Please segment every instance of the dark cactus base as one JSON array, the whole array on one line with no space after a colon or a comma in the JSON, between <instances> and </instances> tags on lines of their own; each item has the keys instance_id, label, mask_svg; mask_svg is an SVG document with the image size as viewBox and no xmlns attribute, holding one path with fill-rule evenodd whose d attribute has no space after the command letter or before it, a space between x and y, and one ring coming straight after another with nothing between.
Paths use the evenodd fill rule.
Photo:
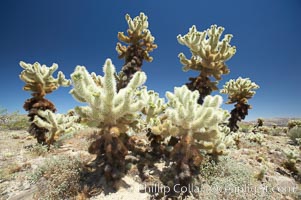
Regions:
<instances>
[{"instance_id":1,"label":"dark cactus base","mask_svg":"<svg viewBox=\"0 0 301 200\"><path fill-rule=\"evenodd\" d=\"M123 143L118 137L111 134L107 132L100 136L97 140L92 143L88 149L89 153L97 155L96 161L100 171L100 173L104 175L107 183L117 190L118 188L118 183L125 174L126 172L126 165L125 156L127 155L128 151Z\"/></svg>"},{"instance_id":2,"label":"dark cactus base","mask_svg":"<svg viewBox=\"0 0 301 200\"><path fill-rule=\"evenodd\" d=\"M122 75L123 76L119 77L118 90L119 90L126 87L132 78L134 74L138 71L141 71L141 69L143 62L144 56L143 54L145 50L143 49L138 45L132 45L128 47L125 56L125 63L121 70L122 71Z\"/></svg>"},{"instance_id":3,"label":"dark cactus base","mask_svg":"<svg viewBox=\"0 0 301 200\"><path fill-rule=\"evenodd\" d=\"M168 177L164 176L162 182L168 186L170 185L170 180L172 180L171 188L176 185L179 185L179 188L183 187L188 188L194 182L192 177L198 174L200 169L200 165L203 159L200 153L198 148L193 144L193 139L188 136L183 136L180 142L175 145L174 149L171 153L171 159L175 162L173 168L172 166L168 172L167 171ZM181 195L175 191L172 190L166 195L173 198ZM183 195L184 197L189 195L194 191L187 191Z\"/></svg>"},{"instance_id":4,"label":"dark cactus base","mask_svg":"<svg viewBox=\"0 0 301 200\"><path fill-rule=\"evenodd\" d=\"M41 97L42 98L32 97L34 98L27 99L24 104L23 107L26 111L28 111L29 122L31 122L31 124L28 130L29 133L36 138L37 138L37 142L41 144L46 144L46 140L47 140L46 134L48 131L47 129L39 127L35 124L31 121L33 121L35 116L38 115L38 111L41 110L50 110L53 112L57 111L56 110L54 104L48 100Z\"/></svg>"}]
</instances>

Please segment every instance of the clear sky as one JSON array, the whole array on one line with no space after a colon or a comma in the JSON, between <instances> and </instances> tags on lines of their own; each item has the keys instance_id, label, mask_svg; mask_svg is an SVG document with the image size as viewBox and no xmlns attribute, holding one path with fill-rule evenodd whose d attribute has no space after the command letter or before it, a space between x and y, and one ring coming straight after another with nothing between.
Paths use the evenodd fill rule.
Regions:
<instances>
[{"instance_id":1,"label":"clear sky","mask_svg":"<svg viewBox=\"0 0 301 200\"><path fill-rule=\"evenodd\" d=\"M154 57L154 62L143 64L143 70L148 74L147 87L156 90L163 97L166 91L173 91L173 87L185 84L190 76L198 76L197 72L184 72L177 56L180 52L184 52L186 56L191 57L188 48L179 44L176 39L177 34L186 34L192 25L196 25L198 30L202 31L214 24L225 27L225 33L234 34L231 44L237 46L237 52L227 64L231 71L229 75L224 75L219 87L230 79L240 77L248 77L261 87L253 99L249 101L253 108L249 113L247 120L251 120L260 117L301 117L301 0L224 0L214 1L192 0L179 1L175 0L116 0L112 1L91 0L87 1L81 0L29 0L25 1L9 0L0 0L0 83L1 87L0 106L4 107L11 111L19 110L23 113L23 102L30 97L30 93L22 90L24 83L17 77L23 69L18 65L21 60L30 63L37 61L48 66L57 62L61 71L69 78L76 65L85 65L90 72L95 72L102 75L102 67L106 58L111 58L119 72L123 64L123 60L119 60L115 47L118 41L117 34L120 30L126 32L127 26L124 16L127 12L133 17L137 16L140 12L144 12L149 18L149 28L155 37L159 48L150 54ZM63 113L79 104L69 94L71 87L60 89L45 97L54 102L59 112ZM234 105L222 106L230 111Z\"/></svg>"}]
</instances>

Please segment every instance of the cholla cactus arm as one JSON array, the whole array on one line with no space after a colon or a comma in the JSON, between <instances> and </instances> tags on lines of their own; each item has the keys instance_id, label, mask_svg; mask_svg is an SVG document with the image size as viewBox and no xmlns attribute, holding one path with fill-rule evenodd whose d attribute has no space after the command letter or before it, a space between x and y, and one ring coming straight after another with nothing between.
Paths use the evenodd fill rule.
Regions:
<instances>
[{"instance_id":1,"label":"cholla cactus arm","mask_svg":"<svg viewBox=\"0 0 301 200\"><path fill-rule=\"evenodd\" d=\"M230 100L226 103L233 103L238 102L244 99L249 99L253 97L256 92L254 90L258 89L259 87L256 83L252 82L249 78L243 78L239 77L239 78L235 80L233 79L225 83L222 90L220 92L224 94L228 94L228 99Z\"/></svg>"},{"instance_id":2,"label":"cholla cactus arm","mask_svg":"<svg viewBox=\"0 0 301 200\"><path fill-rule=\"evenodd\" d=\"M52 111L48 110L44 110L46 111L39 110L38 113L40 115L36 115L33 121L38 127L45 128L50 132L50 135L46 142L48 143L48 145L52 144L54 140L54 137L60 134L60 133L67 132L80 128L81 127L74 122L78 120L78 116L68 116L60 114L54 114Z\"/></svg>"},{"instance_id":3,"label":"cholla cactus arm","mask_svg":"<svg viewBox=\"0 0 301 200\"><path fill-rule=\"evenodd\" d=\"M146 114L146 123L149 123L151 119L156 118L164 112L167 106L167 104L165 104L165 102L164 98L160 98L158 93L152 90L147 90L147 87L144 87L137 91L140 99L146 101L146 105L143 109L142 112L145 116Z\"/></svg>"},{"instance_id":4,"label":"cholla cactus arm","mask_svg":"<svg viewBox=\"0 0 301 200\"><path fill-rule=\"evenodd\" d=\"M177 38L179 43L188 47L191 51L192 55L191 59L187 59L185 55L182 53L179 54L180 62L184 65L183 70L185 71L190 70L194 70L201 71L209 76L214 76L217 80L221 80L221 75L229 73L229 70L225 64L225 62L231 58L236 52L236 47L230 45L230 43L232 36L231 34L226 34L220 42L220 38L224 30L224 27L217 27L216 25L212 25L210 28L205 31L201 32L197 31L196 26L192 26L187 34L183 36L178 34Z\"/></svg>"},{"instance_id":5,"label":"cholla cactus arm","mask_svg":"<svg viewBox=\"0 0 301 200\"><path fill-rule=\"evenodd\" d=\"M146 75L142 72L136 73L126 88L121 89L117 92L116 80L114 76L115 68L110 59L107 59L103 68L104 74L103 78L98 76L98 81L95 81L95 74L91 74L83 67L77 67L71 77L74 87L70 92L74 97L82 102L86 102L90 106L77 107L75 110L81 117L86 118L87 121L92 122L93 126L97 123L97 127L117 125L117 122L123 119L129 123L135 119L128 116L134 115L137 111L141 110L145 103L142 99L135 98L136 95L135 90L143 84L146 80ZM126 120L130 119L130 121Z\"/></svg>"},{"instance_id":6,"label":"cholla cactus arm","mask_svg":"<svg viewBox=\"0 0 301 200\"><path fill-rule=\"evenodd\" d=\"M58 65L54 63L51 67L47 67L46 65L42 65L42 66L37 62L32 65L21 61L20 66L24 69L21 73L20 75L20 79L24 81L26 84L23 89L27 91L31 91L35 94L43 96L48 93L50 93L55 90L60 86L69 86L71 83L71 81L66 79L63 73L61 72L58 73L58 77L56 78L53 77L53 73L57 70L58 66Z\"/></svg>"}]
</instances>

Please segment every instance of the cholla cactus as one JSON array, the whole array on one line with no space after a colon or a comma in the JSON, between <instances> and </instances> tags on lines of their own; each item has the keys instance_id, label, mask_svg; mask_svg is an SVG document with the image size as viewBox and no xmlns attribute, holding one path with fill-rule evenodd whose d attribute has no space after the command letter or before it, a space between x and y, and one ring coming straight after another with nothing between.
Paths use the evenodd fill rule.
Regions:
<instances>
[{"instance_id":1,"label":"cholla cactus","mask_svg":"<svg viewBox=\"0 0 301 200\"><path fill-rule=\"evenodd\" d=\"M130 82L127 87L117 92L116 81L114 76L115 72L115 68L110 59L107 59L103 68L104 73L104 77L98 76L98 81L92 77L97 77L95 73L89 74L85 67L81 66L77 66L75 70L71 75L74 87L70 92L75 99L81 102L87 102L89 106L76 107L75 110L82 118L89 122L88 125L104 129L116 126L123 132L127 131L132 122L134 122L136 117L136 112L141 110L145 104L143 100L135 98L136 92L134 91L146 81L146 76L144 72L137 73Z\"/></svg>"},{"instance_id":2,"label":"cholla cactus","mask_svg":"<svg viewBox=\"0 0 301 200\"><path fill-rule=\"evenodd\" d=\"M141 14L133 19L127 14L125 17L128 24L129 29L127 30L128 36L127 36L122 32L118 32L118 39L123 42L129 44L129 46L124 46L120 43L117 43L116 50L119 54L119 58L125 58L125 63L123 67L121 72L118 77L119 82L118 85L118 89L123 88L127 85L135 72L140 71L144 60L150 62L154 59L148 53L152 51L158 47L154 42L155 38L151 34L150 30L148 29L148 25L147 16L143 13L139 13Z\"/></svg>"},{"instance_id":3,"label":"cholla cactus","mask_svg":"<svg viewBox=\"0 0 301 200\"><path fill-rule=\"evenodd\" d=\"M238 149L242 148L241 147L241 138L242 138L244 134L240 132L231 132L233 133L229 136L231 136L233 141L234 141L237 148Z\"/></svg>"},{"instance_id":4,"label":"cholla cactus","mask_svg":"<svg viewBox=\"0 0 301 200\"><path fill-rule=\"evenodd\" d=\"M174 93L167 92L166 96L169 100L168 104L169 106L166 111L167 119L171 121L174 130L173 134L181 137L181 141L175 145L174 149L171 154L176 163L176 168L178 173L175 174L175 184L188 185L191 181L191 175L196 172L199 168L202 158L199 150L203 150L206 152L215 156L225 153L225 151L227 144L223 143L226 141L225 135L221 130L218 124L225 122L229 116L228 112L220 108L222 101L222 96L207 96L204 100L203 106L197 103L200 94L196 91L192 92L185 85L181 87L175 87Z\"/></svg>"},{"instance_id":5,"label":"cholla cactus","mask_svg":"<svg viewBox=\"0 0 301 200\"><path fill-rule=\"evenodd\" d=\"M255 134L252 132L248 134L247 137L247 138L249 141L257 143L261 145L262 144L264 140L264 136L263 134L258 132L258 133Z\"/></svg>"},{"instance_id":6,"label":"cholla cactus","mask_svg":"<svg viewBox=\"0 0 301 200\"><path fill-rule=\"evenodd\" d=\"M301 120L289 120L287 125L289 130L296 126L297 126L301 127Z\"/></svg>"},{"instance_id":7,"label":"cholla cactus","mask_svg":"<svg viewBox=\"0 0 301 200\"><path fill-rule=\"evenodd\" d=\"M66 132L66 133L78 130L82 127L80 124L76 123L79 117L77 116L69 116L61 114L56 114L54 113L50 110L44 110L46 111L39 110L37 115L34 118L33 123L34 123L39 127L47 129L49 132L49 136L46 141L48 145L54 144L53 143L56 136L57 138L61 134Z\"/></svg>"},{"instance_id":8,"label":"cholla cactus","mask_svg":"<svg viewBox=\"0 0 301 200\"><path fill-rule=\"evenodd\" d=\"M58 66L57 64L54 64L50 67L43 65L42 66L37 62L33 64L28 64L21 61L20 66L24 69L20 75L20 79L24 81L26 84L23 89L27 91L32 91L32 98L26 100L23 107L25 110L29 112L28 116L30 117L30 122L34 121L34 117L39 114L38 113L39 110L51 110L53 113L56 110L54 104L48 100L44 98L45 95L54 91L60 86L64 86L65 87L70 85L70 80L67 80L62 72L59 72L57 78L53 78L53 73L57 70ZM39 127L34 123L31 123L28 131L32 135L36 137L38 142L43 144L46 143L46 138L45 134L47 131L47 129Z\"/></svg>"},{"instance_id":9,"label":"cholla cactus","mask_svg":"<svg viewBox=\"0 0 301 200\"><path fill-rule=\"evenodd\" d=\"M224 27L217 27L216 25L212 25L210 28L205 31L201 32L197 31L196 26L192 26L187 34L183 36L179 35L177 37L179 43L188 47L192 53L192 57L189 59L182 53L179 54L180 62L184 65L183 69L184 71L193 70L199 71L200 75L196 78L192 78L188 79L192 82L186 84L190 90L194 91L195 90L199 91L200 94L199 103L202 103L205 96L209 95L213 90L217 90L217 82L212 82L209 77L213 76L217 80L221 80L221 75L229 73L229 70L225 63L228 60L236 53L236 47L230 45L230 43L232 36L231 34L226 34L220 42L220 38L224 30Z\"/></svg>"},{"instance_id":10,"label":"cholla cactus","mask_svg":"<svg viewBox=\"0 0 301 200\"><path fill-rule=\"evenodd\" d=\"M257 125L256 123L255 128L258 128L263 126L264 119L260 118L257 119Z\"/></svg>"},{"instance_id":11,"label":"cholla cactus","mask_svg":"<svg viewBox=\"0 0 301 200\"><path fill-rule=\"evenodd\" d=\"M147 87L143 87L139 92L138 94L140 94L144 101L147 103L145 107L143 108L142 112L145 116L146 114L146 123L149 123L151 119L156 118L166 110L167 106L167 104L165 104L165 102L164 98L160 98L158 93L152 90L147 90Z\"/></svg>"},{"instance_id":12,"label":"cholla cactus","mask_svg":"<svg viewBox=\"0 0 301 200\"><path fill-rule=\"evenodd\" d=\"M252 90L254 90L259 88L259 86L248 78L243 78L239 77L239 78L235 80L231 79L230 81L226 82L223 88L220 92L224 94L228 94L228 101L225 103L229 104L236 103L234 108L231 112L231 117L229 120L229 126L232 132L233 131L237 131L239 128L237 124L237 122L243 120L241 119L245 119L245 116L248 115L248 109L251 109L251 107L248 103L248 99L252 98L253 96L256 92Z\"/></svg>"},{"instance_id":13,"label":"cholla cactus","mask_svg":"<svg viewBox=\"0 0 301 200\"><path fill-rule=\"evenodd\" d=\"M178 127L179 131L177 132L179 136L186 136L192 140L197 140L201 147L208 153L222 153L225 149L223 144L217 143L224 133L220 131L219 123L220 124L228 120L229 114L227 111L221 109L220 107L222 103L222 96L209 96L205 98L203 105L196 104L199 95L197 91L192 92L185 86L181 86L183 87L177 88L176 86L174 94L169 92L168 91L166 95L169 100L169 107L166 112L168 119L171 120L172 124Z\"/></svg>"},{"instance_id":14,"label":"cholla cactus","mask_svg":"<svg viewBox=\"0 0 301 200\"><path fill-rule=\"evenodd\" d=\"M137 72L126 87L117 91L117 83L114 76L115 72L115 68L110 59L107 59L103 67L104 77L96 76L95 73L89 74L85 67L81 66L77 66L71 77L74 87L70 92L77 101L88 103L88 106L75 107L75 111L79 114L83 121L86 121L89 126L96 127L100 129L98 138L89 146L89 152L97 155L104 163L104 171L107 181L115 181L120 179L126 170L125 167L125 156L127 153L127 149L124 143L121 139L124 134L132 127L136 125L137 117L137 112L141 110L145 105L142 95L137 95L136 89L142 85L146 80L146 76L144 72Z\"/></svg>"},{"instance_id":15,"label":"cholla cactus","mask_svg":"<svg viewBox=\"0 0 301 200\"><path fill-rule=\"evenodd\" d=\"M295 126L288 131L288 135L293 142L298 145L301 145L301 126Z\"/></svg>"},{"instance_id":16,"label":"cholla cactus","mask_svg":"<svg viewBox=\"0 0 301 200\"><path fill-rule=\"evenodd\" d=\"M288 149L287 149L282 152L286 155L287 161L286 159L283 163L283 166L295 174L300 174L301 172L296 166L297 161L300 161L300 157L299 152L294 150Z\"/></svg>"},{"instance_id":17,"label":"cholla cactus","mask_svg":"<svg viewBox=\"0 0 301 200\"><path fill-rule=\"evenodd\" d=\"M164 116L163 117L165 109L166 111L167 105L165 102L164 98L160 98L158 93L153 91L154 90L147 90L147 88L143 87L139 92L141 96L143 96L144 101L146 102L146 106L142 109L142 112L145 116L145 122L147 130L147 136L151 146L152 150L150 153L154 156L157 156L161 158L164 153L164 147L163 142L165 137L162 134L163 129L162 124ZM166 134L170 134L168 130L167 130L163 132Z\"/></svg>"}]
</instances>

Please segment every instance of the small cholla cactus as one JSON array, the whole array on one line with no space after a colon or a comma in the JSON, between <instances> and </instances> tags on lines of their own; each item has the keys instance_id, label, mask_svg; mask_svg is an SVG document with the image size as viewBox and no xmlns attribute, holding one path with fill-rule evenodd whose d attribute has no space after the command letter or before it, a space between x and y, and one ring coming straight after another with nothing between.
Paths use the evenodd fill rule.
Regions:
<instances>
[{"instance_id":1,"label":"small cholla cactus","mask_svg":"<svg viewBox=\"0 0 301 200\"><path fill-rule=\"evenodd\" d=\"M242 138L244 134L239 132L233 132L231 135L232 138L235 143L235 144L238 150L239 149L241 148L241 138Z\"/></svg>"},{"instance_id":2,"label":"small cholla cactus","mask_svg":"<svg viewBox=\"0 0 301 200\"><path fill-rule=\"evenodd\" d=\"M290 138L295 144L300 145L301 145L301 126L295 126L289 130L288 134Z\"/></svg>"},{"instance_id":3,"label":"small cholla cactus","mask_svg":"<svg viewBox=\"0 0 301 200\"><path fill-rule=\"evenodd\" d=\"M195 173L197 173L203 158L200 152L202 150L207 153L213 155L219 155L225 153L228 145L224 133L219 125L225 122L229 116L228 112L220 108L222 101L222 96L207 96L204 100L203 105L198 104L199 93L196 91L192 92L185 85L181 87L175 87L174 93L168 92L166 94L169 106L166 111L166 126L163 126L162 131L166 128L166 130L170 130L172 135L177 136L181 138L180 142L175 145L171 153L171 158L176 162L176 169L174 183L186 186L192 181L191 176Z\"/></svg>"},{"instance_id":4,"label":"small cholla cactus","mask_svg":"<svg viewBox=\"0 0 301 200\"><path fill-rule=\"evenodd\" d=\"M264 135L261 133L257 133L255 134L252 132L247 135L247 139L251 142L257 143L261 145L263 143L264 139Z\"/></svg>"},{"instance_id":5,"label":"small cholla cactus","mask_svg":"<svg viewBox=\"0 0 301 200\"><path fill-rule=\"evenodd\" d=\"M38 127L47 129L49 132L49 137L47 137L46 143L49 145L53 144L54 140L55 142L55 137L57 137L66 132L66 133L78 130L79 130L83 127L79 124L75 122L80 118L77 116L71 116L60 114L56 114L51 111L52 110L48 110L42 111L44 110L39 110L37 115L34 118L33 123L35 123Z\"/></svg>"},{"instance_id":6,"label":"small cholla cactus","mask_svg":"<svg viewBox=\"0 0 301 200\"><path fill-rule=\"evenodd\" d=\"M122 138L130 128L134 129L137 124L138 114L145 106L144 96L136 91L146 80L146 76L144 72L136 72L126 87L117 91L117 82L114 75L115 73L115 68L110 59L107 59L103 67L104 77L98 76L94 73L89 73L84 66L77 66L74 72L71 76L74 88L70 92L76 100L89 104L87 106L75 107L76 113L80 115L81 119L86 122L87 125L99 128L98 137L89 147L89 152L97 155L99 161L103 162L103 170L107 181L115 183L117 181L123 176L126 171L125 158L128 152L126 145L122 140Z\"/></svg>"},{"instance_id":7,"label":"small cholla cactus","mask_svg":"<svg viewBox=\"0 0 301 200\"><path fill-rule=\"evenodd\" d=\"M229 104L236 103L234 108L231 112L231 117L229 120L229 126L232 132L233 131L237 131L239 128L237 124L237 122L243 120L248 113L248 109L251 109L251 107L248 103L248 99L252 98L256 91L252 91L259 88L259 86L253 82L248 78L243 78L239 77L239 78L235 80L231 79L230 81L226 82L223 88L220 92L224 94L228 94L228 101L225 103Z\"/></svg>"},{"instance_id":8,"label":"small cholla cactus","mask_svg":"<svg viewBox=\"0 0 301 200\"><path fill-rule=\"evenodd\" d=\"M128 35L127 37L123 32L118 32L118 39L123 42L129 44L129 46L124 46L120 43L117 43L116 50L119 54L119 58L125 58L125 63L121 71L118 76L118 90L125 87L129 82L133 76L137 71L141 71L141 67L144 60L150 62L154 59L148 53L152 51L158 47L154 42L155 38L151 34L150 30L148 29L148 25L147 16L143 13L139 13L141 14L133 19L127 14L125 17L129 27L127 31Z\"/></svg>"},{"instance_id":9,"label":"small cholla cactus","mask_svg":"<svg viewBox=\"0 0 301 200\"><path fill-rule=\"evenodd\" d=\"M28 116L30 117L30 122L33 122L35 116L38 115L38 110L49 110L53 112L56 110L54 104L48 100L44 98L45 95L52 92L57 89L61 86L67 87L71 84L70 80L67 80L62 72L58 72L58 77L56 78L53 77L53 73L57 70L58 66L57 64L53 64L50 68L45 65L41 65L37 62L33 64L28 64L21 61L20 66L24 69L20 75L20 79L24 81L26 84L23 89L27 91L32 91L32 98L26 100L23 107L25 110L29 112ZM38 143L46 144L46 138L45 134L48 130L42 127L38 127L35 123L31 123L28 132L32 135L37 138Z\"/></svg>"},{"instance_id":10,"label":"small cholla cactus","mask_svg":"<svg viewBox=\"0 0 301 200\"><path fill-rule=\"evenodd\" d=\"M199 71L200 73L198 77L188 79L192 82L186 84L190 90L194 91L195 90L199 91L200 95L198 102L202 104L204 97L210 94L213 90L218 90L217 86L218 82L212 82L209 77L213 76L217 80L221 80L221 75L230 73L230 71L226 65L225 62L231 58L236 52L236 47L230 45L230 43L232 36L231 34L226 34L222 40L220 41L221 36L224 30L224 27L217 27L216 25L212 25L210 28L205 31L201 32L197 31L196 26L192 26L187 34L183 36L179 35L177 37L179 43L188 47L192 53L192 57L188 60L183 53L179 53L180 62L184 65L183 69L184 71L193 70Z\"/></svg>"},{"instance_id":11,"label":"small cholla cactus","mask_svg":"<svg viewBox=\"0 0 301 200\"><path fill-rule=\"evenodd\" d=\"M162 123L162 118L165 111L167 107L167 105L165 102L164 98L160 98L158 93L153 91L154 90L149 90L148 91L146 87L143 87L139 92L143 97L144 95L144 101L146 102L146 106L142 109L142 112L145 116L145 122L147 130L147 135L148 139L150 142L152 150L150 153L154 156L161 157L164 153L164 148L162 145L164 138L161 134L157 134L158 132L162 133L158 125ZM168 134L167 130L165 134Z\"/></svg>"},{"instance_id":12,"label":"small cholla cactus","mask_svg":"<svg viewBox=\"0 0 301 200\"><path fill-rule=\"evenodd\" d=\"M257 120L257 124L255 126L256 128L264 126L263 125L264 120L262 118L258 118Z\"/></svg>"},{"instance_id":13,"label":"small cholla cactus","mask_svg":"<svg viewBox=\"0 0 301 200\"><path fill-rule=\"evenodd\" d=\"M283 166L292 172L296 174L297 174L301 173L296 166L297 160L299 159L300 161L300 156L298 151L292 150L284 150L283 153L285 154L287 159L283 162Z\"/></svg>"},{"instance_id":14,"label":"small cholla cactus","mask_svg":"<svg viewBox=\"0 0 301 200\"><path fill-rule=\"evenodd\" d=\"M293 127L297 126L301 127L301 120L289 120L287 125L288 127L288 129L292 129Z\"/></svg>"}]
</instances>

